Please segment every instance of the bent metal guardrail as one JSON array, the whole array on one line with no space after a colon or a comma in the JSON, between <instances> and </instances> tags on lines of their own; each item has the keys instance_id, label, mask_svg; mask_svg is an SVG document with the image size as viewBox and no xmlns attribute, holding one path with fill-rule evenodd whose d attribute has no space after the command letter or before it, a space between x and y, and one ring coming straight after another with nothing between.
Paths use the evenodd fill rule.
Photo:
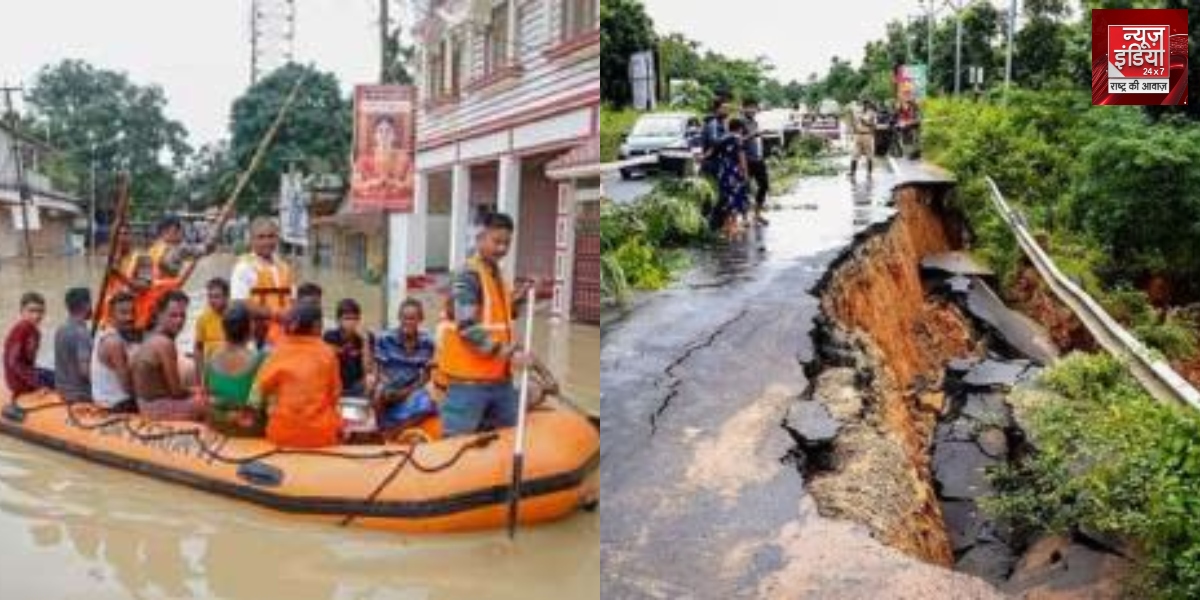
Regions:
<instances>
[{"instance_id":1,"label":"bent metal guardrail","mask_svg":"<svg viewBox=\"0 0 1200 600\"><path fill-rule=\"evenodd\" d=\"M1024 217L1009 206L995 183L989 176L986 180L991 189L993 205L1012 231L1022 249L1055 295L1076 314L1098 342L1111 354L1126 362L1135 376L1149 392L1161 401L1178 402L1200 410L1200 393L1161 358L1157 356L1109 315L1096 301L1058 269L1049 256L1037 243L1027 228Z\"/></svg>"}]
</instances>

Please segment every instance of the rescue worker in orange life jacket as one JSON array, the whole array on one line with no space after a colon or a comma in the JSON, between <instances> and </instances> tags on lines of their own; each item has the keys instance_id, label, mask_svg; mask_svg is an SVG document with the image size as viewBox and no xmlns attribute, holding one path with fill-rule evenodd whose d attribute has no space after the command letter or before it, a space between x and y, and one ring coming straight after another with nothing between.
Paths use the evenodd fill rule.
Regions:
<instances>
[{"instance_id":1,"label":"rescue worker in orange life jacket","mask_svg":"<svg viewBox=\"0 0 1200 600\"><path fill-rule=\"evenodd\" d=\"M468 434L490 427L512 427L518 418L518 401L512 381L514 372L532 363L534 356L517 343L513 329L514 317L533 282L525 282L512 292L508 291L498 263L509 252L514 226L512 218L504 213L489 213L482 220L475 252L454 276L452 285L454 321L439 341L445 346L439 349L439 367L449 380L446 398L440 409L444 437Z\"/></svg>"},{"instance_id":2,"label":"rescue worker in orange life jacket","mask_svg":"<svg viewBox=\"0 0 1200 600\"><path fill-rule=\"evenodd\" d=\"M250 225L250 244L251 252L240 257L234 267L230 279L230 296L233 301L242 300L255 310L259 318L265 318L269 321L266 337L266 343L273 346L279 342L283 334L282 320L293 303L295 293L293 276L290 266L276 254L278 243L278 226L274 220L268 217L258 217Z\"/></svg>"},{"instance_id":3,"label":"rescue worker in orange life jacket","mask_svg":"<svg viewBox=\"0 0 1200 600\"><path fill-rule=\"evenodd\" d=\"M183 223L180 218L174 215L168 215L157 224L156 231L157 237L148 250L153 266L155 279L165 276L172 277L179 274L182 270L185 262L189 260L196 260L201 257L212 253L215 249L214 244L204 245L184 243Z\"/></svg>"}]
</instances>

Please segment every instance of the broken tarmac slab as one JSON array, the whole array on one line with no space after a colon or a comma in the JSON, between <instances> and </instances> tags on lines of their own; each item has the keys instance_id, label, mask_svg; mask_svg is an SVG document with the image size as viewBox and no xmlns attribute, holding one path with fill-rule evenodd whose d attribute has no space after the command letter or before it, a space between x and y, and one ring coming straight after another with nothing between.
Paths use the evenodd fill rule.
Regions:
<instances>
[{"instance_id":1,"label":"broken tarmac slab","mask_svg":"<svg viewBox=\"0 0 1200 600\"><path fill-rule=\"evenodd\" d=\"M985 469L1001 462L984 454L977 444L970 442L948 442L937 445L934 454L934 473L940 496L949 500L972 500L992 493L992 487L986 476Z\"/></svg>"},{"instance_id":2,"label":"broken tarmac slab","mask_svg":"<svg viewBox=\"0 0 1200 600\"><path fill-rule=\"evenodd\" d=\"M982 543L974 546L956 563L955 570L977 576L994 585L999 586L1005 583L1017 562L1017 558L1006 545L995 543Z\"/></svg>"},{"instance_id":3,"label":"broken tarmac slab","mask_svg":"<svg viewBox=\"0 0 1200 600\"><path fill-rule=\"evenodd\" d=\"M1058 358L1060 353L1044 327L1029 317L1008 307L983 280L975 277L967 294L965 308L970 315L997 333L1004 343L1017 353L1043 365L1051 364Z\"/></svg>"},{"instance_id":4,"label":"broken tarmac slab","mask_svg":"<svg viewBox=\"0 0 1200 600\"><path fill-rule=\"evenodd\" d=\"M832 416L828 408L822 403L810 400L801 400L794 403L789 410L784 425L800 445L810 449L823 447L831 444L841 430L842 424Z\"/></svg>"},{"instance_id":5,"label":"broken tarmac slab","mask_svg":"<svg viewBox=\"0 0 1200 600\"><path fill-rule=\"evenodd\" d=\"M978 262L968 252L954 251L935 255L928 256L921 260L920 265L923 270L937 271L951 275L991 277L995 275L993 271Z\"/></svg>"},{"instance_id":6,"label":"broken tarmac slab","mask_svg":"<svg viewBox=\"0 0 1200 600\"><path fill-rule=\"evenodd\" d=\"M964 376L963 381L966 385L979 388L987 388L1000 387L1011 388L1021 380L1021 376L1029 367L1029 363L1025 361L1003 361L988 359L973 366L969 372Z\"/></svg>"},{"instance_id":7,"label":"broken tarmac slab","mask_svg":"<svg viewBox=\"0 0 1200 600\"><path fill-rule=\"evenodd\" d=\"M961 411L961 415L968 417L980 423L996 427L1007 427L1011 421L1010 414L1004 395L985 393L969 393Z\"/></svg>"}]
</instances>

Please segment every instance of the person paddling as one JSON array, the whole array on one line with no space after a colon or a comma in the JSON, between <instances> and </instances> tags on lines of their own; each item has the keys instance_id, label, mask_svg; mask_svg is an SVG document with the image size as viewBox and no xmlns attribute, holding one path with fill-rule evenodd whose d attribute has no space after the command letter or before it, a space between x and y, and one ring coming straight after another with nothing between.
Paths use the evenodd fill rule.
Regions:
<instances>
[{"instance_id":1,"label":"person paddling","mask_svg":"<svg viewBox=\"0 0 1200 600\"><path fill-rule=\"evenodd\" d=\"M532 283L526 282L518 287L515 296L505 287L498 262L509 252L514 228L513 218L503 213L490 213L484 217L476 251L455 275L453 284L454 320L453 331L444 337L446 346L441 354L442 367L449 379L447 397L441 408L443 433L446 437L472 433L488 427L510 427L516 424L518 416L517 396L512 381L512 372L532 362L532 354L517 343L513 334L513 323L518 307Z\"/></svg>"}]
</instances>

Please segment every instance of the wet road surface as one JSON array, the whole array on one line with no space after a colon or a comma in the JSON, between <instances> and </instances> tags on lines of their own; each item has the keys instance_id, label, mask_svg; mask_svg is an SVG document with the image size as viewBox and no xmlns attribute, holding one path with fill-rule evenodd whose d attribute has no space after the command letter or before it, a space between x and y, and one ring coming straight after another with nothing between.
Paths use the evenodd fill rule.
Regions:
<instances>
[{"instance_id":1,"label":"wet road surface","mask_svg":"<svg viewBox=\"0 0 1200 600\"><path fill-rule=\"evenodd\" d=\"M873 185L851 184L844 176L804 180L791 194L775 199L780 207L768 214L770 226L748 232L745 242L718 245L698 256L695 266L676 286L651 299L602 333L602 456L601 549L604 597L671 596L725 597L755 595L764 578L786 566L786 549L776 541L785 525L818 516L802 514L803 483L795 468L781 462L792 442L780 425L788 405L806 386L800 363L810 358L809 331L819 306L807 292L858 230L890 213L888 176L877 174Z\"/></svg>"},{"instance_id":2,"label":"wet road surface","mask_svg":"<svg viewBox=\"0 0 1200 600\"><path fill-rule=\"evenodd\" d=\"M617 203L623 204L633 202L648 194L652 190L656 180L640 174L635 179L623 180L618 173L614 172L604 176L602 182L605 196Z\"/></svg>"},{"instance_id":3,"label":"wet road surface","mask_svg":"<svg viewBox=\"0 0 1200 600\"><path fill-rule=\"evenodd\" d=\"M843 176L802 180L792 192L771 201L778 206L767 215L772 224L739 243L719 244L698 254L692 270L674 287L649 297L602 332L601 578L604 598L998 598L986 583L915 560L872 539L865 529L853 523L821 518L795 467L783 460L793 443L781 424L787 409L806 386L801 363L811 358L810 333L819 302L807 292L862 229L889 217L893 176L884 166L871 185L852 184Z\"/></svg>"}]
</instances>

